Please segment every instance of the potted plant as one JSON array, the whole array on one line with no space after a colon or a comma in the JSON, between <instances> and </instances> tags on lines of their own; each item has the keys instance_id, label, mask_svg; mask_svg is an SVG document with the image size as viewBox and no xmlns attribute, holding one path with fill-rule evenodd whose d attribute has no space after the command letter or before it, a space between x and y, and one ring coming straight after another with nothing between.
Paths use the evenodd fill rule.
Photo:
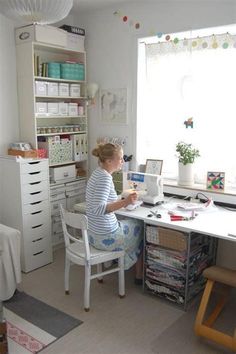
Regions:
<instances>
[{"instance_id":1,"label":"potted plant","mask_svg":"<svg viewBox=\"0 0 236 354\"><path fill-rule=\"evenodd\" d=\"M193 162L194 164L196 158L200 156L199 150L193 147L193 145L182 141L176 144L176 150L179 163L179 169L178 184L188 186L193 184L194 180L193 167Z\"/></svg>"}]
</instances>

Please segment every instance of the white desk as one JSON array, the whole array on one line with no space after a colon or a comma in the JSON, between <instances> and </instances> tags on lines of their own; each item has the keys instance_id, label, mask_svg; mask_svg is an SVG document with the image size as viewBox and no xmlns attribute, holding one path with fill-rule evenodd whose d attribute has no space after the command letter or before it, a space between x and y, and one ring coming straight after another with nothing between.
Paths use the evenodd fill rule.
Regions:
<instances>
[{"instance_id":1,"label":"white desk","mask_svg":"<svg viewBox=\"0 0 236 354\"><path fill-rule=\"evenodd\" d=\"M186 264L184 299L183 307L186 309L190 296L190 285L189 285L190 274L192 270L190 263L191 245L192 236L196 233L201 234L219 239L222 239L236 242L236 213L232 211L229 211L220 207L211 207L210 209L203 211L197 211L197 215L195 219L187 221L171 221L168 211L170 210L177 214L190 216L192 212L185 212L179 211L175 207L178 202L183 203L183 200L173 199L175 200L159 206L151 207L142 206L132 211L129 211L123 208L115 212L118 217L125 217L141 220L144 222L145 227L148 225L157 226L182 232L188 236L186 255ZM75 210L79 212L85 212L85 203L75 205ZM161 214L161 218L156 218L155 216L149 217L150 213L150 210L157 211ZM212 253L209 250L209 254L215 254L212 259L216 258L215 247L212 239L211 244Z\"/></svg>"},{"instance_id":2,"label":"white desk","mask_svg":"<svg viewBox=\"0 0 236 354\"><path fill-rule=\"evenodd\" d=\"M170 210L176 214L191 216L191 211L185 212L180 211L176 208L176 204L183 201L174 200L173 202L150 208L144 207L140 207L132 211L128 211L125 209L121 209L116 212L117 216L122 217L127 217L142 220L145 226L150 225L183 232L187 236L188 244L186 251L186 266L184 295L182 299L176 297L176 301L183 300L182 304L185 311L191 299L201 290L201 281L198 274L196 286L198 289L194 295L194 283L192 283L192 272L194 272L195 266L190 264L192 255L191 246L194 235L201 234L212 237L212 241L208 239L211 245L208 253L213 262L216 257L216 244L213 239L222 239L236 242L236 213L219 207L212 207L208 210L202 211L197 211L197 215L195 219L187 221L171 221L168 211ZM145 247L149 245L145 238L144 274L144 290L150 290L150 282L148 283L148 276L146 276L146 270L148 266L148 252ZM161 269L164 263L160 262L157 257L156 269L167 274L169 270ZM150 215L150 210L157 211L161 214L161 218L156 218L155 216L149 217L147 216ZM157 290L154 289L150 291L160 296L163 297L163 295L158 294L159 287L161 292L163 287L157 283ZM175 297L178 292L178 288L172 288L171 292ZM163 292L168 291L168 274L167 276L167 282L164 288L167 286L167 290L163 290ZM173 267L170 266L170 278L172 273ZM166 256L168 259L168 253L172 253L167 251ZM161 245L156 248L160 250ZM158 268L160 263L160 268Z\"/></svg>"},{"instance_id":3,"label":"white desk","mask_svg":"<svg viewBox=\"0 0 236 354\"><path fill-rule=\"evenodd\" d=\"M117 215L142 220L146 223L153 225L160 226L189 233L190 232L198 232L207 235L222 239L228 240L236 242L236 212L230 211L217 206L213 208L208 211L200 211L196 213L198 214L194 220L186 221L171 221L168 212L168 204L165 204L165 206L158 206L150 208L144 207L140 207L132 211L128 211L123 208L115 212ZM157 210L163 216L160 218L156 218L155 216L149 217L146 215L150 214L150 210ZM173 207L173 204L179 202L177 201L174 202L169 204L171 211ZM179 214L178 210L174 210L176 214ZM190 215L190 212L187 213Z\"/></svg>"}]
</instances>

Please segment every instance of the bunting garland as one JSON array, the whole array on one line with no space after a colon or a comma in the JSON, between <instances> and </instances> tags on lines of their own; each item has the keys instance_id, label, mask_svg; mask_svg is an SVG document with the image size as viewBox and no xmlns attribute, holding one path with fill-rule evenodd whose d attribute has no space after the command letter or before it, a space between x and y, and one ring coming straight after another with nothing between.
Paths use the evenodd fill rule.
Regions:
<instances>
[{"instance_id":1,"label":"bunting garland","mask_svg":"<svg viewBox=\"0 0 236 354\"><path fill-rule=\"evenodd\" d=\"M170 34L164 34L163 32L151 30L149 33L150 36L156 36L156 37L172 44L177 47L180 43L185 46L192 47L192 49L216 49L218 48L227 49L231 47L236 49L236 36L225 32L225 37L222 42L222 38L219 39L218 35L211 34L212 42L210 43L202 38L198 37L193 39L189 38L190 39L182 39L175 37L172 39ZM113 12L113 15L119 18L123 23L128 25L136 30L142 29L140 22L131 19L126 15L121 13L118 9L117 11Z\"/></svg>"}]
</instances>

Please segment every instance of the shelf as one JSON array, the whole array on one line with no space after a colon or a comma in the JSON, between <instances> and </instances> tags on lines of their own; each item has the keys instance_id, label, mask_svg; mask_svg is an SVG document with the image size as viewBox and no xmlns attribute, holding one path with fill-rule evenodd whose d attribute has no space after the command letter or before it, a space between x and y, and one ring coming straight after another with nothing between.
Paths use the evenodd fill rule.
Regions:
<instances>
[{"instance_id":1,"label":"shelf","mask_svg":"<svg viewBox=\"0 0 236 354\"><path fill-rule=\"evenodd\" d=\"M41 43L37 42L38 43L34 42L33 41L34 49L43 50L48 52L57 53L59 54L63 52L63 53L68 54L74 54L78 55L79 54L84 54L85 56L85 51L81 51L70 49L63 47L56 46L54 45Z\"/></svg>"},{"instance_id":2,"label":"shelf","mask_svg":"<svg viewBox=\"0 0 236 354\"><path fill-rule=\"evenodd\" d=\"M56 100L61 99L70 99L68 100L76 99L74 100L83 99L83 100L87 99L87 97L83 97L79 96L80 97L68 96L47 96L49 95L43 96L39 95L35 95L35 98L38 99L58 99Z\"/></svg>"},{"instance_id":3,"label":"shelf","mask_svg":"<svg viewBox=\"0 0 236 354\"><path fill-rule=\"evenodd\" d=\"M39 76L35 76L34 79L35 81L39 80L37 81L42 81L57 82L68 83L85 84L85 81L77 80L62 79L58 78L46 77Z\"/></svg>"},{"instance_id":4,"label":"shelf","mask_svg":"<svg viewBox=\"0 0 236 354\"><path fill-rule=\"evenodd\" d=\"M86 131L80 131L74 132L75 131L71 132L65 132L49 133L41 134L37 134L37 137L42 136L50 136L65 135L72 135L81 134L85 134L88 132Z\"/></svg>"},{"instance_id":5,"label":"shelf","mask_svg":"<svg viewBox=\"0 0 236 354\"><path fill-rule=\"evenodd\" d=\"M53 167L65 165L74 164L81 162L87 161L87 159L79 161L70 160L72 161L67 161L59 163L53 164L49 164L49 167ZM85 176L84 178L86 178Z\"/></svg>"},{"instance_id":6,"label":"shelf","mask_svg":"<svg viewBox=\"0 0 236 354\"><path fill-rule=\"evenodd\" d=\"M73 118L86 118L86 116L84 115L73 116L69 115L62 116L62 115L59 116L55 115L41 116L37 116L36 114L35 118L38 119L38 118L43 119L49 119L53 118L58 119Z\"/></svg>"}]
</instances>

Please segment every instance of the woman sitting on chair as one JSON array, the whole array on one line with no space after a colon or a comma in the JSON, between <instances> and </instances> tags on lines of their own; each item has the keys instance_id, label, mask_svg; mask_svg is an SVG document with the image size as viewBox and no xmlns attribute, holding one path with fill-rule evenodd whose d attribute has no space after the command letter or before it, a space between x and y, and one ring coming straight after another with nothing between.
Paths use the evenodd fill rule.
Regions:
<instances>
[{"instance_id":1,"label":"woman sitting on chair","mask_svg":"<svg viewBox=\"0 0 236 354\"><path fill-rule=\"evenodd\" d=\"M142 264L143 242L143 227L142 222L133 219L121 220L118 221L114 212L115 211L130 204L134 204L137 199L137 192L132 193L124 199L119 199L115 190L112 177L112 173L121 169L123 164L123 150L121 146L114 144L108 143L104 144L99 144L91 153L98 158L99 166L92 174L87 184L86 197L86 212L88 219L88 233L90 242L96 249L111 251L125 250L125 269L129 269L136 263L135 284L142 284Z\"/></svg>"}]
</instances>

